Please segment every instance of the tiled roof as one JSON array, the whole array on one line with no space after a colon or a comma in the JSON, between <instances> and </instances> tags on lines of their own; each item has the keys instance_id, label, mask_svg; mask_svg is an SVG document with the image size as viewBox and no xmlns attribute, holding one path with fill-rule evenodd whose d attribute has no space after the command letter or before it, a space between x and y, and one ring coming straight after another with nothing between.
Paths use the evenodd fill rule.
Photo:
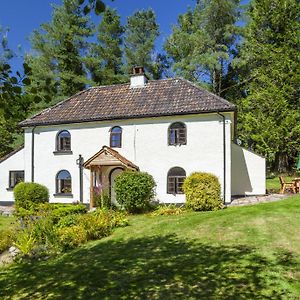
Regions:
<instances>
[{"instance_id":1,"label":"tiled roof","mask_svg":"<svg viewBox=\"0 0 300 300\"><path fill-rule=\"evenodd\" d=\"M235 106L229 102L186 80L179 78L169 79L151 81L148 82L145 87L135 88L130 88L130 84L123 84L107 86L93 87L83 91L55 105L20 123L21 126L31 126L57 124L63 124L85 122L120 119L124 119L178 115L214 112L235 111Z\"/></svg>"},{"instance_id":2,"label":"tiled roof","mask_svg":"<svg viewBox=\"0 0 300 300\"><path fill-rule=\"evenodd\" d=\"M95 160L94 159L101 155L103 153L108 153L110 154L122 163L122 165L124 165L127 167L129 167L136 170L140 170L138 169L140 168L133 163L120 154L119 152L107 146L103 146L101 150L94 155L85 162L84 165L85 168L90 168L91 163Z\"/></svg>"},{"instance_id":3,"label":"tiled roof","mask_svg":"<svg viewBox=\"0 0 300 300\"><path fill-rule=\"evenodd\" d=\"M21 150L24 149L24 145L21 145L21 146L17 148L11 152L4 156L0 158L0 163L4 162L6 160Z\"/></svg>"}]
</instances>

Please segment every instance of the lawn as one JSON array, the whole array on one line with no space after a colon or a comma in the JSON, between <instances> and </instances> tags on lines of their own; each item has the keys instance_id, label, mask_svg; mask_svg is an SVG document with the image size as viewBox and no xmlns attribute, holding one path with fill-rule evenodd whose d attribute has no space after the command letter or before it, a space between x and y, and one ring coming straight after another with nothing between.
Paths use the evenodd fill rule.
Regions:
<instances>
[{"instance_id":1,"label":"lawn","mask_svg":"<svg viewBox=\"0 0 300 300\"><path fill-rule=\"evenodd\" d=\"M278 176L277 176L273 178L268 178L266 181L266 187L268 191L273 192L279 192L279 191L281 187L280 181ZM285 176L283 177L286 182L292 182L292 179L299 176L290 177L292 176Z\"/></svg>"},{"instance_id":2,"label":"lawn","mask_svg":"<svg viewBox=\"0 0 300 300\"><path fill-rule=\"evenodd\" d=\"M300 299L300 197L296 196L282 201L251 206L228 208L218 212L198 213L188 213L177 216L164 216L154 217L142 215L130 217L130 226L117 229L111 236L100 241L91 242L80 248L55 258L44 261L24 262L0 269L0 299L7 299L216 299Z\"/></svg>"},{"instance_id":3,"label":"lawn","mask_svg":"<svg viewBox=\"0 0 300 300\"><path fill-rule=\"evenodd\" d=\"M8 217L0 215L0 229L7 227L9 227L12 223L14 220L14 218L10 217Z\"/></svg>"}]
</instances>

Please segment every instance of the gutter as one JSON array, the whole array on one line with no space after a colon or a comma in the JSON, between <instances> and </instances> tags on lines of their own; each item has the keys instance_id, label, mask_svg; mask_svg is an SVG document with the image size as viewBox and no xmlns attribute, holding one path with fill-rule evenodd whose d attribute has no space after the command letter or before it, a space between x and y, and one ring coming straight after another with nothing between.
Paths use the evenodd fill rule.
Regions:
<instances>
[{"instance_id":1,"label":"gutter","mask_svg":"<svg viewBox=\"0 0 300 300\"><path fill-rule=\"evenodd\" d=\"M218 115L222 117L223 127L223 202L225 205L226 189L226 127L225 127L226 125L225 120L226 122L225 116L219 112L217 112Z\"/></svg>"},{"instance_id":2,"label":"gutter","mask_svg":"<svg viewBox=\"0 0 300 300\"><path fill-rule=\"evenodd\" d=\"M80 196L80 203L83 203L83 162L84 160L81 154L80 153L78 160L77 158L76 162L79 168L79 188L80 194L79 192Z\"/></svg>"},{"instance_id":3,"label":"gutter","mask_svg":"<svg viewBox=\"0 0 300 300\"><path fill-rule=\"evenodd\" d=\"M34 135L36 127L35 125L32 129L32 136L31 143L32 141L31 150L31 182L34 182L34 151L35 153L34 148L35 145L34 140Z\"/></svg>"}]
</instances>

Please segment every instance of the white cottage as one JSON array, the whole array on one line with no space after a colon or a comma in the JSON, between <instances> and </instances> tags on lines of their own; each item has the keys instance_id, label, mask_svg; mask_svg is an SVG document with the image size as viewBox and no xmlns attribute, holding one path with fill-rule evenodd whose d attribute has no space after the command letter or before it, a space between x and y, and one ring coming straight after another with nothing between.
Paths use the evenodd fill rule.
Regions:
<instances>
[{"instance_id":1,"label":"white cottage","mask_svg":"<svg viewBox=\"0 0 300 300\"><path fill-rule=\"evenodd\" d=\"M93 205L93 193L95 189L106 189L110 191L111 201L115 203L114 182L116 175L126 169L138 170L150 173L157 183L156 194L157 200L162 203L184 203L186 198L181 189L184 178L195 171L208 172L216 175L221 183L224 202L229 203L234 195L257 195L265 193L265 159L234 144L236 113L235 105L181 78L148 81L142 68L136 68L131 78L131 83L108 86L91 87L20 123L26 136L24 146L0 160L0 203L9 203L13 201L13 187L21 180L41 183L49 188L51 202L71 203L77 201Z\"/></svg>"}]
</instances>

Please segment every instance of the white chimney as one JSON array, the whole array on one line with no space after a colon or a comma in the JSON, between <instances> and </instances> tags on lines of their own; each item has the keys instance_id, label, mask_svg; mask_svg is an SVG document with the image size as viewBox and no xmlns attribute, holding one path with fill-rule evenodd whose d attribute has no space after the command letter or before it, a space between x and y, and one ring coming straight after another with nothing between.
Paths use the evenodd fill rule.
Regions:
<instances>
[{"instance_id":1,"label":"white chimney","mask_svg":"<svg viewBox=\"0 0 300 300\"><path fill-rule=\"evenodd\" d=\"M148 79L145 74L144 69L143 67L137 66L139 67L134 67L133 70L130 80L130 87L133 88L138 88L145 87L145 86L147 83Z\"/></svg>"}]
</instances>

